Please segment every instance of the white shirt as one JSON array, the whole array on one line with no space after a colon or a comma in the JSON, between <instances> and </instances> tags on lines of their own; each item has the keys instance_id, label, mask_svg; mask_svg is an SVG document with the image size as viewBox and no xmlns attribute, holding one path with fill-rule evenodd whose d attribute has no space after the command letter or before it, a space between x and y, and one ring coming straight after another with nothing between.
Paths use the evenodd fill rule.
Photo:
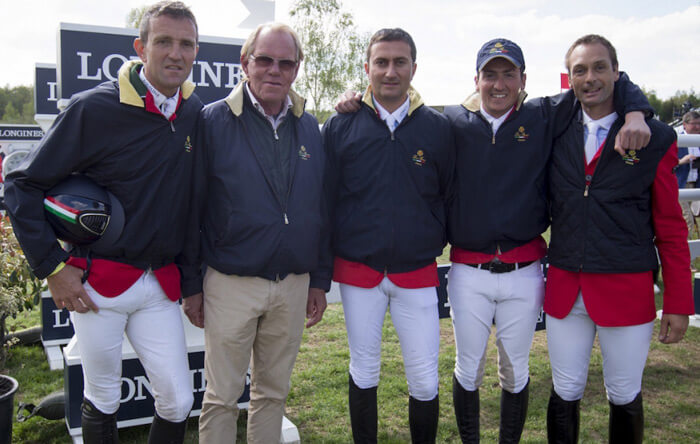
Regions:
<instances>
[{"instance_id":1,"label":"white shirt","mask_svg":"<svg viewBox=\"0 0 700 444\"><path fill-rule=\"evenodd\" d=\"M410 100L408 96L402 105L397 108L393 113L389 113L384 107L375 100L373 95L373 102L379 114L380 119L384 120L392 134L406 116L407 116L410 105Z\"/></svg>"},{"instance_id":2,"label":"white shirt","mask_svg":"<svg viewBox=\"0 0 700 444\"><path fill-rule=\"evenodd\" d=\"M287 94L285 102L280 112L276 116L272 116L267 114L262 106L252 93L249 88L247 81L245 84L245 89L253 105L271 124L274 130L276 130L285 118L288 111L293 106L291 99Z\"/></svg>"},{"instance_id":3,"label":"white shirt","mask_svg":"<svg viewBox=\"0 0 700 444\"><path fill-rule=\"evenodd\" d=\"M698 178L698 170L695 166L695 162L692 163L694 167L689 169L688 177L687 178L687 182L697 182ZM700 147L688 147L688 154L695 156L696 158L700 158ZM684 129L680 128L682 129L677 134L687 134Z\"/></svg>"},{"instance_id":4,"label":"white shirt","mask_svg":"<svg viewBox=\"0 0 700 444\"><path fill-rule=\"evenodd\" d=\"M159 109L166 119L170 119L176 110L178 102L180 89L179 86L176 92L172 97L167 97L155 88L148 80L145 75L145 67L140 70L139 75L140 79L151 93L153 97L155 106Z\"/></svg>"},{"instance_id":5,"label":"white shirt","mask_svg":"<svg viewBox=\"0 0 700 444\"><path fill-rule=\"evenodd\" d=\"M590 123L595 123L599 126L596 137L597 137L597 143L598 149L600 146L606 138L613 123L617 120L618 116L616 112L614 112L608 115L596 120L592 119L585 111L582 111L583 115L584 131L584 146L588 135L588 129L587 125ZM590 162L591 158L586 160Z\"/></svg>"},{"instance_id":6,"label":"white shirt","mask_svg":"<svg viewBox=\"0 0 700 444\"><path fill-rule=\"evenodd\" d=\"M483 101L480 106L480 110L485 119L490 123L492 128L493 134L496 134L499 128L506 119L511 112L514 106L501 116L497 118L492 116L485 110L483 106Z\"/></svg>"}]
</instances>

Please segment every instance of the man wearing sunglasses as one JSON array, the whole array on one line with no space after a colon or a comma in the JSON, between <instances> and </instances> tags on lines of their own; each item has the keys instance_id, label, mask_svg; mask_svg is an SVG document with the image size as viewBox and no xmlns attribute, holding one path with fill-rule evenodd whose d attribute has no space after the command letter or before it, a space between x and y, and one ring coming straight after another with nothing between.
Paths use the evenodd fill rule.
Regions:
<instances>
[{"instance_id":1,"label":"man wearing sunglasses","mask_svg":"<svg viewBox=\"0 0 700 444\"><path fill-rule=\"evenodd\" d=\"M195 164L197 176L187 256L192 268L186 271L184 309L191 322L205 330L205 367L207 382L200 419L200 443L235 443L238 398L242 395L249 363L251 372L247 443L279 443L285 402L289 389L290 377L301 340L306 315L308 328L320 321L326 306L325 294L330 281L309 273L317 268L323 226L321 202L325 159L317 120L304 111L304 100L290 89L296 77L303 54L297 34L284 24L260 25L249 37L242 48L240 60L247 78L236 87L228 97L205 107L201 116ZM199 273L202 263L207 266L203 279Z\"/></svg>"}]
</instances>

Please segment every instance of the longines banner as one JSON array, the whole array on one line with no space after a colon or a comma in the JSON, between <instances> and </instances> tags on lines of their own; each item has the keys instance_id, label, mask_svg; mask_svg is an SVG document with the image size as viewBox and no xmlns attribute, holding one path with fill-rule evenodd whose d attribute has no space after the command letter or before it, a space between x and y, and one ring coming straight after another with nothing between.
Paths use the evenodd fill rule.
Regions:
<instances>
[{"instance_id":1,"label":"longines banner","mask_svg":"<svg viewBox=\"0 0 700 444\"><path fill-rule=\"evenodd\" d=\"M35 63L35 82L34 97L35 113L39 115L56 115L59 111L57 105L58 100L56 76L56 64Z\"/></svg>"},{"instance_id":2,"label":"longines banner","mask_svg":"<svg viewBox=\"0 0 700 444\"><path fill-rule=\"evenodd\" d=\"M130 28L101 27L66 23L61 23L58 36L57 81L57 94L62 106L75 93L91 88L103 82L117 79L118 71L122 64L130 59L138 59L133 46L133 41L138 35L138 30ZM189 79L196 85L196 92L205 104L225 97L241 81L243 74L240 64L240 51L244 40L240 39L199 36L199 51Z\"/></svg>"}]
</instances>

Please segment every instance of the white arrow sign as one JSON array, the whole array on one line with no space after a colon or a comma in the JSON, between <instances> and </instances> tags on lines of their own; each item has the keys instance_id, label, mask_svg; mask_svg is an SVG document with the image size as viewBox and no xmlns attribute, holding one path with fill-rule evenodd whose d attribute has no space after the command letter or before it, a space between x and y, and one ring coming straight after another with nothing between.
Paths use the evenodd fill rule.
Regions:
<instances>
[{"instance_id":1,"label":"white arrow sign","mask_svg":"<svg viewBox=\"0 0 700 444\"><path fill-rule=\"evenodd\" d=\"M256 27L260 24L274 21L274 8L275 4L274 0L240 0L243 4L250 13L250 14L244 21L239 24L239 27L244 28L249 28L251 29Z\"/></svg>"}]
</instances>

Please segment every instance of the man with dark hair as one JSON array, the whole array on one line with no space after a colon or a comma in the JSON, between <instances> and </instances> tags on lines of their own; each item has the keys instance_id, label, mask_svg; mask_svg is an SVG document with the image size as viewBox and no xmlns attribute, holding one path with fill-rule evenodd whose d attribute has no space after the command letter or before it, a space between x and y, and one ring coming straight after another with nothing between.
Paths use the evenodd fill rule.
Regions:
<instances>
[{"instance_id":1,"label":"man with dark hair","mask_svg":"<svg viewBox=\"0 0 700 444\"><path fill-rule=\"evenodd\" d=\"M700 147L678 147L678 165L676 168L676 174L679 188L700 188L700 180L698 180L698 164L700 156ZM700 112L696 111L690 111L685 113L682 119L682 129L681 134L700 134ZM698 203L692 203L689 201L681 201L681 206L688 230L688 239L692 237L693 230L699 235L694 213L693 208Z\"/></svg>"},{"instance_id":2,"label":"man with dark hair","mask_svg":"<svg viewBox=\"0 0 700 444\"><path fill-rule=\"evenodd\" d=\"M614 48L604 37L589 34L577 40L569 49L566 60L570 83L577 98L576 118L554 143L549 181L552 225L548 275L544 303L547 319L547 334L553 382L547 417L549 443L577 443L579 424L579 402L584 393L591 350L597 333L603 358L603 372L610 409L609 439L611 443L641 443L643 438L643 410L641 383L655 320L654 273L658 269L657 254L661 261L664 285L664 296L659 341L666 344L681 341L688 324L688 315L694 313L691 292L690 260L685 227L678 201L678 189L673 170L678 161L674 130L653 119L646 120L652 132L650 143L641 151L630 151L622 158L613 152L613 140L622 125L613 105L613 86L619 75Z\"/></svg>"},{"instance_id":3,"label":"man with dark hair","mask_svg":"<svg viewBox=\"0 0 700 444\"><path fill-rule=\"evenodd\" d=\"M462 441L468 443L479 442L479 388L482 383L488 340L495 320L501 393L500 443L514 443L519 441L527 415L529 378L529 353L544 294L544 283L540 261L546 254L546 243L541 235L548 227L546 172L554 137L566 127L573 116L573 94L533 99L525 102L525 62L521 48L509 39L497 38L485 43L477 54L475 85L477 90L459 106L447 107L445 113L450 121L456 140L455 194L448 212L448 240L451 245L451 267L448 278L448 291L457 350L453 382L453 397L457 421ZM641 91L625 77L615 86L620 93L615 97L623 113L630 112L630 123L623 132L625 140L618 143L639 148L645 143L643 113L630 111L650 109Z\"/></svg>"},{"instance_id":4,"label":"man with dark hair","mask_svg":"<svg viewBox=\"0 0 700 444\"><path fill-rule=\"evenodd\" d=\"M331 214L332 249L334 264L327 264L340 288L350 349L349 402L353 436L355 443L377 443L377 387L379 382L382 327L388 307L401 344L409 395L409 418L411 438L414 443L435 443L439 414L438 385L439 322L436 287L438 280L435 258L440 255L445 244L445 205L453 171L453 146L447 119L426 105L410 84L416 69L416 50L412 37L402 29L381 29L370 40L365 68L370 84L363 97L360 112L332 116L324 125L323 134L328 161L326 186Z\"/></svg>"},{"instance_id":5,"label":"man with dark hair","mask_svg":"<svg viewBox=\"0 0 700 444\"><path fill-rule=\"evenodd\" d=\"M90 90L76 94L23 166L7 176L6 204L18 238L37 277L45 278L57 307L70 310L84 375L84 401L82 407L83 440L87 443L117 443L117 412L121 396L121 354L123 335L127 335L147 373L155 400L155 413L148 443L182 442L193 399L184 333L178 301L180 294L180 275L175 261L183 246L192 177L193 156L191 138L202 103L193 93L194 85L186 81L198 50L196 20L182 2L159 2L146 12L147 39L135 38L134 47L141 60L128 62L120 68L118 80L104 83ZM46 191L74 172L84 174L115 195L125 210L125 225L120 237L111 245L75 247L68 253L62 249L44 215L42 202Z\"/></svg>"},{"instance_id":6,"label":"man with dark hair","mask_svg":"<svg viewBox=\"0 0 700 444\"><path fill-rule=\"evenodd\" d=\"M205 369L207 381L200 420L200 443L230 443L236 440L237 401L243 392L249 363L251 372L247 443L279 443L286 398L290 388L290 378L302 337L305 314L309 319L306 326L310 327L320 321L326 306L325 294L331 281L314 272L318 266L322 233L326 224L322 210L323 174L325 159L317 119L304 111L304 99L290 89L304 56L296 34L287 24L263 24L252 32L242 48L240 61L247 78L236 87L228 97L204 107L200 121L195 173L193 221L189 231L186 255L192 266L183 285L184 309L191 322L205 330ZM203 279L199 272L201 262L207 265Z\"/></svg>"}]
</instances>

